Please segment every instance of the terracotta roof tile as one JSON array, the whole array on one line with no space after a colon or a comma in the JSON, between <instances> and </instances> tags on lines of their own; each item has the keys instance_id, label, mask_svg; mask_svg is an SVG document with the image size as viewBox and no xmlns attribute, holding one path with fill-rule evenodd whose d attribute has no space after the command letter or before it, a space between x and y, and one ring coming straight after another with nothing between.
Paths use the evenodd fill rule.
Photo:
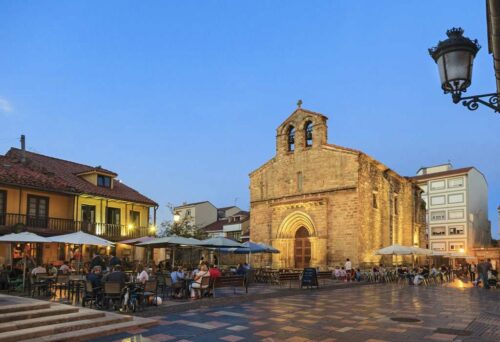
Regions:
<instances>
[{"instance_id":1,"label":"terracotta roof tile","mask_svg":"<svg viewBox=\"0 0 500 342\"><path fill-rule=\"evenodd\" d=\"M223 226L228 223L228 221L227 219L223 219L214 222L202 228L203 230L207 232L212 231L221 231L223 230Z\"/></svg>"},{"instance_id":2,"label":"terracotta roof tile","mask_svg":"<svg viewBox=\"0 0 500 342\"><path fill-rule=\"evenodd\" d=\"M412 180L417 181L427 179L442 177L450 176L453 175L466 173L470 171L474 167L466 167L464 168L456 169L445 171L416 176L410 177L408 177Z\"/></svg>"},{"instance_id":3,"label":"terracotta roof tile","mask_svg":"<svg viewBox=\"0 0 500 342\"><path fill-rule=\"evenodd\" d=\"M101 172L112 175L117 175L113 172L99 167L94 167L26 151L25 153L26 161L22 163L22 151L12 147L4 156L0 156L0 183L30 187L49 191L66 192L77 194L87 194L116 199L152 205L157 205L157 203L124 184L115 180L113 189L97 186L89 182L78 176L78 174L94 171Z\"/></svg>"}]
</instances>

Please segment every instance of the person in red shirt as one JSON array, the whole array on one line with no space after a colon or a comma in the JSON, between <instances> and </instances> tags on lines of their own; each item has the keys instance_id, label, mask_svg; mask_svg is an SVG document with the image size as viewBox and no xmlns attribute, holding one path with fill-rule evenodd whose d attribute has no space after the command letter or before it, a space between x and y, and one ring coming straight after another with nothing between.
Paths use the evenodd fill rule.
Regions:
<instances>
[{"instance_id":1,"label":"person in red shirt","mask_svg":"<svg viewBox=\"0 0 500 342\"><path fill-rule=\"evenodd\" d=\"M217 265L210 265L209 271L210 277L210 283L209 290L206 295L208 296L212 296L213 295L212 291L213 291L215 279L221 277L221 275L222 275L220 271L216 266Z\"/></svg>"},{"instance_id":2,"label":"person in red shirt","mask_svg":"<svg viewBox=\"0 0 500 342\"><path fill-rule=\"evenodd\" d=\"M210 276L213 279L220 277L221 277L221 273L219 269L214 265L211 265L209 270Z\"/></svg>"}]
</instances>

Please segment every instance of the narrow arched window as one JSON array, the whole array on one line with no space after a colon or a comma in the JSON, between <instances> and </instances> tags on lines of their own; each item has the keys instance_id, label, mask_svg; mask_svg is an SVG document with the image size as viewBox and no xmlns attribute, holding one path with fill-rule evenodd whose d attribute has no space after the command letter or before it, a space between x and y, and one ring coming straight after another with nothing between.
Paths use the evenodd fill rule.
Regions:
<instances>
[{"instance_id":1,"label":"narrow arched window","mask_svg":"<svg viewBox=\"0 0 500 342\"><path fill-rule=\"evenodd\" d=\"M307 121L304 127L305 141L305 146L307 147L311 147L313 143L313 124L311 121Z\"/></svg>"},{"instance_id":2,"label":"narrow arched window","mask_svg":"<svg viewBox=\"0 0 500 342\"><path fill-rule=\"evenodd\" d=\"M288 150L292 152L295 150L295 128L292 126L290 126L288 130Z\"/></svg>"}]
</instances>

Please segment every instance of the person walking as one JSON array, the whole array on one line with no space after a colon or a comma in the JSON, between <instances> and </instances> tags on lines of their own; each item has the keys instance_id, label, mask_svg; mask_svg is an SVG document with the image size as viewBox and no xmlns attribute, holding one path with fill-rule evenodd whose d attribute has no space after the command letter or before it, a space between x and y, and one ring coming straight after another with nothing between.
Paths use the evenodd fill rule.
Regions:
<instances>
[{"instance_id":1,"label":"person walking","mask_svg":"<svg viewBox=\"0 0 500 342\"><path fill-rule=\"evenodd\" d=\"M486 260L482 260L477 266L477 269L479 276L480 281L483 283L483 288L485 289L489 289L488 278L488 272L491 268L491 264Z\"/></svg>"},{"instance_id":2,"label":"person walking","mask_svg":"<svg viewBox=\"0 0 500 342\"><path fill-rule=\"evenodd\" d=\"M346 277L348 282L351 281L352 277L352 264L349 258L347 258L344 266L346 273Z\"/></svg>"},{"instance_id":3,"label":"person walking","mask_svg":"<svg viewBox=\"0 0 500 342\"><path fill-rule=\"evenodd\" d=\"M476 280L476 276L477 268L475 263L472 263L470 266L469 272L470 274L470 281L473 282Z\"/></svg>"}]
</instances>

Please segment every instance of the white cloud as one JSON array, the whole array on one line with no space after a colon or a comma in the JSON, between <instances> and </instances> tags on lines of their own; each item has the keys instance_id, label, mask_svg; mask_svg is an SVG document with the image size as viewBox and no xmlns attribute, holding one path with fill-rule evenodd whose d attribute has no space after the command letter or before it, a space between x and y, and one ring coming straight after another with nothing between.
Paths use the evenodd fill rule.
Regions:
<instances>
[{"instance_id":1,"label":"white cloud","mask_svg":"<svg viewBox=\"0 0 500 342\"><path fill-rule=\"evenodd\" d=\"M9 113L13 112L13 108L11 104L5 99L1 97L0 98L0 114L3 113Z\"/></svg>"}]
</instances>

